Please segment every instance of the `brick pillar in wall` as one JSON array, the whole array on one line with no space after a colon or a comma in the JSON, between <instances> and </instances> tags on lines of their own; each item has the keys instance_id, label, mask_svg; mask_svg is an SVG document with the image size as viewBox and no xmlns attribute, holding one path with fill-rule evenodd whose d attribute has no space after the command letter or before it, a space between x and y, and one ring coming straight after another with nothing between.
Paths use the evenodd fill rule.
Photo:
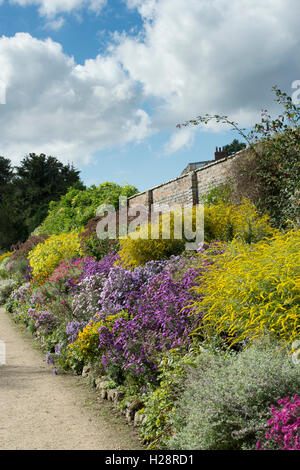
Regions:
<instances>
[{"instance_id":1,"label":"brick pillar in wall","mask_svg":"<svg viewBox=\"0 0 300 470\"><path fill-rule=\"evenodd\" d=\"M198 185L197 175L196 171L192 171L190 175L191 181L191 186L192 200L192 204L193 206L199 204L199 200Z\"/></svg>"},{"instance_id":2,"label":"brick pillar in wall","mask_svg":"<svg viewBox=\"0 0 300 470\"><path fill-rule=\"evenodd\" d=\"M152 191L151 189L146 191L146 200L145 204L147 209L148 209L148 222L151 222L151 211L153 203L153 189Z\"/></svg>"},{"instance_id":3,"label":"brick pillar in wall","mask_svg":"<svg viewBox=\"0 0 300 470\"><path fill-rule=\"evenodd\" d=\"M151 209L151 205L153 204L153 191L151 189L146 191L146 205L149 210Z\"/></svg>"}]
</instances>

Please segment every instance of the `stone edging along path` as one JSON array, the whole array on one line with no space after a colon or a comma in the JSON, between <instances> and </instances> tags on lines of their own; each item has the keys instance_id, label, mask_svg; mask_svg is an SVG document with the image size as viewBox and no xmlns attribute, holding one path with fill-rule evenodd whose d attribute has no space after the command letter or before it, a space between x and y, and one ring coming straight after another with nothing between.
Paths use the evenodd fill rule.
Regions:
<instances>
[{"instance_id":1,"label":"stone edging along path","mask_svg":"<svg viewBox=\"0 0 300 470\"><path fill-rule=\"evenodd\" d=\"M54 375L51 366L47 365L43 353L34 346L34 341L26 332L22 333L9 317L3 308L0 308L0 340L4 341L6 346L6 365L0 365L0 450L143 450L142 446L134 428L128 427L108 403L101 399L82 378L72 375Z\"/></svg>"}]
</instances>

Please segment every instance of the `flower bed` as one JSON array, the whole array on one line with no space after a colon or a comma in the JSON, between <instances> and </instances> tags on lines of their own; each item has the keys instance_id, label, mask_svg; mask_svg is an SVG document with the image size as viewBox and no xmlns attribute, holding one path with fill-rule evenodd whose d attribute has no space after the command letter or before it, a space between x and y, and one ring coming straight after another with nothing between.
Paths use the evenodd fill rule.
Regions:
<instances>
[{"instance_id":1,"label":"flower bed","mask_svg":"<svg viewBox=\"0 0 300 470\"><path fill-rule=\"evenodd\" d=\"M255 420L261 394L265 391L264 404L273 404L279 399L274 392L274 387L245 385L255 397L249 404L245 396L238 396L239 386L236 386L238 408L231 409L229 372L243 365L242 354L245 347L270 338L286 347L299 337L299 272L295 264L298 255L299 232L291 229L287 234L276 233L273 238L263 239L267 234L271 234L266 218L258 219L257 226L251 227L252 239L248 234L247 216L254 225L256 216L251 207L244 204L239 210L248 212L241 216L238 209L229 208L227 223L233 213L237 239L228 242L228 229L216 231L223 240L202 244L197 252L175 255L163 253L163 259L147 260L151 253L148 248L142 263L123 263L119 252L103 250L104 257L85 256L79 233L73 232L50 236L40 241L28 254L31 270L23 280L23 284L13 291L6 306L16 321L22 324L38 337L46 354L47 362L53 364L55 372L70 371L88 376L95 385L106 381L106 387L96 386L104 397L111 396L131 422L135 422L129 405L139 399L139 409L135 410L134 416L144 440L151 447L167 448L177 442L179 447L188 442L194 409L182 411L180 398L194 373L203 380L202 364L211 362L211 369L207 374L211 384L203 384L203 390L214 390L219 387L217 378L224 375L229 409L222 408L222 421L238 415L243 407L250 407L249 415ZM276 445L294 447L299 444L290 427L286 432L288 438L269 433ZM279 415L274 414L272 427L284 435L286 422L279 425ZM298 404L298 398L291 402L284 402L280 418ZM210 226L213 227L213 213L224 214L226 207L210 209ZM255 376L258 385L264 382L265 368L261 367ZM286 352L276 363L277 370L291 359ZM287 387L282 385L282 396L295 393L290 381ZM229 354L229 347L236 347L230 363L219 359ZM208 423L205 436L201 442L212 442ZM266 438L267 443L260 439L262 448L268 448L271 439ZM231 448L232 442L228 437L222 448ZM207 407L212 406L213 392L207 398ZM19 282L10 280L9 292ZM290 375L299 373L296 365ZM190 395L197 394L199 383ZM193 402L187 391L187 403ZM106 392L107 385L112 392ZM203 356L203 363L198 359Z\"/></svg>"}]
</instances>

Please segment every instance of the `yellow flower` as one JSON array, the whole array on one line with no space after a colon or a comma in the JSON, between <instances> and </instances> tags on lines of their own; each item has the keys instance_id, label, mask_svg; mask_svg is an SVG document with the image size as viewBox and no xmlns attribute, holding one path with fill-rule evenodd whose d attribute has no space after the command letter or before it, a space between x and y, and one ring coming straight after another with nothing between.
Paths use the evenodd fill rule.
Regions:
<instances>
[{"instance_id":1,"label":"yellow flower","mask_svg":"<svg viewBox=\"0 0 300 470\"><path fill-rule=\"evenodd\" d=\"M267 333L271 332L286 343L292 343L295 339L300 338L300 310L299 306L300 292L300 230L290 230L287 234L278 233L269 240L264 240L252 245L247 245L238 240L233 241L226 252L218 258L218 262L213 265L205 275L196 291L203 296L201 302L195 302L193 306L195 312L204 312L202 330L209 336L215 332L220 333L228 332L231 344L245 340L250 341L263 336Z\"/></svg>"},{"instance_id":2,"label":"yellow flower","mask_svg":"<svg viewBox=\"0 0 300 470\"><path fill-rule=\"evenodd\" d=\"M80 240L78 232L74 231L68 233L64 233L60 235L53 235L41 243L34 247L34 248L28 255L28 257L34 278L42 283L45 278L49 277L63 259L70 259L76 256L81 256L80 244Z\"/></svg>"}]
</instances>

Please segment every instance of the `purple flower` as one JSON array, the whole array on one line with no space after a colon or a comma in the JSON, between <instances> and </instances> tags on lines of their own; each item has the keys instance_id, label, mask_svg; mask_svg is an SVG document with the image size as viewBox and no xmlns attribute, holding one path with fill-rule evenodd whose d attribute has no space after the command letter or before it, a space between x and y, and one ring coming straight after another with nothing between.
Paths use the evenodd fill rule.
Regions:
<instances>
[{"instance_id":1,"label":"purple flower","mask_svg":"<svg viewBox=\"0 0 300 470\"><path fill-rule=\"evenodd\" d=\"M79 332L83 330L87 323L88 322L84 322L72 321L73 322L69 322L66 327L66 332L68 335L68 342L71 343L75 342L77 338Z\"/></svg>"},{"instance_id":2,"label":"purple flower","mask_svg":"<svg viewBox=\"0 0 300 470\"><path fill-rule=\"evenodd\" d=\"M32 274L32 268L29 264L26 268L24 275L26 281L29 282L32 278L33 277Z\"/></svg>"},{"instance_id":3,"label":"purple flower","mask_svg":"<svg viewBox=\"0 0 300 470\"><path fill-rule=\"evenodd\" d=\"M203 242L201 243L200 243L197 249L197 252L200 253L204 252L205 251L209 248L209 244L207 244Z\"/></svg>"},{"instance_id":4,"label":"purple flower","mask_svg":"<svg viewBox=\"0 0 300 470\"><path fill-rule=\"evenodd\" d=\"M33 308L29 308L27 312L28 316L35 320L35 327L38 331L40 329L43 334L47 334L50 333L57 327L58 323L58 319L51 312L47 311L39 311Z\"/></svg>"},{"instance_id":5,"label":"purple flower","mask_svg":"<svg viewBox=\"0 0 300 470\"><path fill-rule=\"evenodd\" d=\"M104 326L99 330L99 349L105 351L102 356L103 364L108 366L111 362L119 365L125 370L131 370L135 375L147 374L155 378L157 369L158 352L189 344L189 333L199 319L195 316L189 316L190 310L186 305L192 300L195 295L190 289L196 284L196 279L199 274L196 269L189 269L177 283L171 277L169 272L165 270L153 277L136 291L134 302L127 303L128 313L120 313L111 329ZM115 292L112 288L112 293L119 295L119 291ZM115 270L116 276L119 271Z\"/></svg>"},{"instance_id":6,"label":"purple flower","mask_svg":"<svg viewBox=\"0 0 300 470\"><path fill-rule=\"evenodd\" d=\"M46 363L49 364L54 364L54 361L52 357L51 353L47 353L46 356Z\"/></svg>"},{"instance_id":7,"label":"purple flower","mask_svg":"<svg viewBox=\"0 0 300 470\"><path fill-rule=\"evenodd\" d=\"M86 260L82 267L82 273L81 271L80 281L88 277L94 276L95 274L99 274L108 275L111 269L116 261L119 257L119 255L112 251L111 253L103 258L99 261L96 261L94 258L86 257Z\"/></svg>"},{"instance_id":8,"label":"purple flower","mask_svg":"<svg viewBox=\"0 0 300 470\"><path fill-rule=\"evenodd\" d=\"M31 292L31 287L29 282L25 284L24 284L20 287L17 289L13 291L12 296L15 301L17 301L22 302L22 303L27 301L29 296Z\"/></svg>"},{"instance_id":9,"label":"purple flower","mask_svg":"<svg viewBox=\"0 0 300 470\"><path fill-rule=\"evenodd\" d=\"M60 354L61 356L61 350L63 345L61 344L56 344L55 347L55 354L59 356Z\"/></svg>"}]
</instances>

